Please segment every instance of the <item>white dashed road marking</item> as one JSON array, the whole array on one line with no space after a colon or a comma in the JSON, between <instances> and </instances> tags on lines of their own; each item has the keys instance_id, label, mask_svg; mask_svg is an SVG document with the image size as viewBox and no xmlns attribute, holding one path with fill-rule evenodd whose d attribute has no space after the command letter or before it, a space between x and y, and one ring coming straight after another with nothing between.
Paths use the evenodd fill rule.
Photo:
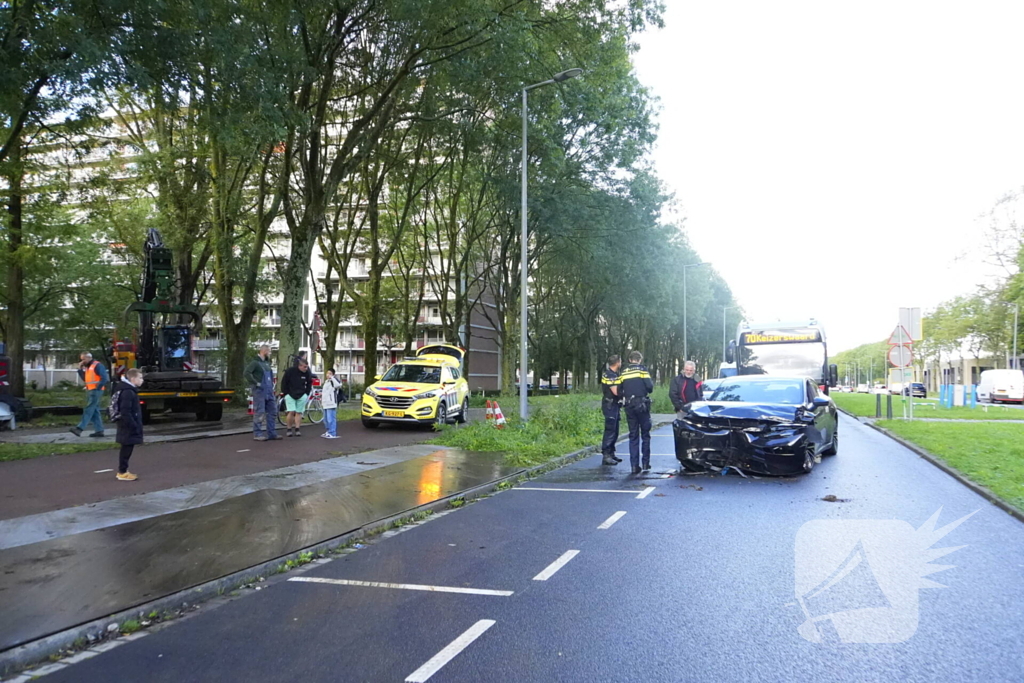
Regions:
<instances>
[{"instance_id":1,"label":"white dashed road marking","mask_svg":"<svg viewBox=\"0 0 1024 683\"><path fill-rule=\"evenodd\" d=\"M513 591L468 588L411 584L392 583L310 577L295 577L288 580L292 582L302 582L349 586L353 586L413 590L432 592L454 593L476 595L500 596L505 597L513 595Z\"/></svg>"},{"instance_id":2,"label":"white dashed road marking","mask_svg":"<svg viewBox=\"0 0 1024 683\"><path fill-rule=\"evenodd\" d=\"M635 497L638 499L642 499L648 496L652 492L653 492L655 487L646 487L640 494Z\"/></svg>"},{"instance_id":3,"label":"white dashed road marking","mask_svg":"<svg viewBox=\"0 0 1024 683\"><path fill-rule=\"evenodd\" d=\"M579 550L568 550L554 562L532 579L536 581L546 581L564 566L580 552Z\"/></svg>"},{"instance_id":4,"label":"white dashed road marking","mask_svg":"<svg viewBox=\"0 0 1024 683\"><path fill-rule=\"evenodd\" d=\"M94 471L94 473L108 473L115 470L111 469L102 469L100 470Z\"/></svg>"},{"instance_id":5,"label":"white dashed road marking","mask_svg":"<svg viewBox=\"0 0 1024 683\"><path fill-rule=\"evenodd\" d=\"M405 679L406 683L422 683L426 681L497 622L485 619L477 622L471 627Z\"/></svg>"},{"instance_id":6,"label":"white dashed road marking","mask_svg":"<svg viewBox=\"0 0 1024 683\"><path fill-rule=\"evenodd\" d=\"M611 516L607 520L597 527L600 530L604 529L608 529L616 522L623 517L626 513L626 511L618 511Z\"/></svg>"}]
</instances>

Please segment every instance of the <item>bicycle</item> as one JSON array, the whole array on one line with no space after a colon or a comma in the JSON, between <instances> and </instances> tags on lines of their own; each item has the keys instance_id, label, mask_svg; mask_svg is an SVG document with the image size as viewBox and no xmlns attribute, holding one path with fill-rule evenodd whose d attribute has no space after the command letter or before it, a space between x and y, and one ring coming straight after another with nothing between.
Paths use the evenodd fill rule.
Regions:
<instances>
[{"instance_id":1,"label":"bicycle","mask_svg":"<svg viewBox=\"0 0 1024 683\"><path fill-rule=\"evenodd\" d=\"M314 424L320 424L324 418L324 410L322 404L322 393L319 386L314 386L309 398L306 403L302 416L303 420L307 420ZM278 412L277 417L280 425L285 426L286 406L284 395L282 394L279 399Z\"/></svg>"}]
</instances>

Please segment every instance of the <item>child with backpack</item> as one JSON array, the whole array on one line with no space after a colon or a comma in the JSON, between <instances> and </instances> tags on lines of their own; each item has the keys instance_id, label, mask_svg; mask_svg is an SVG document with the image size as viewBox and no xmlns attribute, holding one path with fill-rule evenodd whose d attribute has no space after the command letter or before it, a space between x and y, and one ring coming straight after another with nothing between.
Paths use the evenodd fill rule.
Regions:
<instances>
[{"instance_id":1,"label":"child with backpack","mask_svg":"<svg viewBox=\"0 0 1024 683\"><path fill-rule=\"evenodd\" d=\"M337 427L336 412L338 405L338 395L342 387L340 380L336 376L333 368L328 368L326 372L326 378L321 388L322 394L321 401L324 411L324 420L326 431L322 436L329 439L337 438L336 431Z\"/></svg>"},{"instance_id":2,"label":"child with backpack","mask_svg":"<svg viewBox=\"0 0 1024 683\"><path fill-rule=\"evenodd\" d=\"M138 388L143 384L143 372L136 368L130 368L115 387L107 414L117 425L116 442L121 446L119 454L119 464L116 479L122 481L135 481L138 476L128 471L128 463L135 445L143 443L143 432L141 408L138 396Z\"/></svg>"}]
</instances>

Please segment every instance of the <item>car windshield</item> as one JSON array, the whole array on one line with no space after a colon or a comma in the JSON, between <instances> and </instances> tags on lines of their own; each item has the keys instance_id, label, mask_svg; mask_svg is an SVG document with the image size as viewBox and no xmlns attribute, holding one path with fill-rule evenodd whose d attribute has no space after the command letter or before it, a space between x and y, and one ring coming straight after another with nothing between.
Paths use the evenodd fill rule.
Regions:
<instances>
[{"instance_id":1,"label":"car windshield","mask_svg":"<svg viewBox=\"0 0 1024 683\"><path fill-rule=\"evenodd\" d=\"M436 384L440 383L440 367L434 366L407 364L393 365L382 378L382 381L392 381L411 382L429 384Z\"/></svg>"},{"instance_id":2,"label":"car windshield","mask_svg":"<svg viewBox=\"0 0 1024 683\"><path fill-rule=\"evenodd\" d=\"M766 403L796 405L802 404L806 401L803 382L796 380L779 380L775 381L739 382L726 381L721 384L711 397L710 401L731 401L755 403Z\"/></svg>"}]
</instances>

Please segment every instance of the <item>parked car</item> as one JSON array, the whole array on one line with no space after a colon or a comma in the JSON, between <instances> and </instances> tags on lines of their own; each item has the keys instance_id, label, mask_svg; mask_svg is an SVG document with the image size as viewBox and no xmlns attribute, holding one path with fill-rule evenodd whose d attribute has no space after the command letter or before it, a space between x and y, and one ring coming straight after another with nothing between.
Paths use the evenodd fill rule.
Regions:
<instances>
[{"instance_id":1,"label":"parked car","mask_svg":"<svg viewBox=\"0 0 1024 683\"><path fill-rule=\"evenodd\" d=\"M1024 403L1024 371L1007 369L995 369L982 372L977 389L978 400L982 402L1019 402Z\"/></svg>"},{"instance_id":2,"label":"parked car","mask_svg":"<svg viewBox=\"0 0 1024 683\"><path fill-rule=\"evenodd\" d=\"M912 392L912 397L922 398L926 398L927 394L925 386L923 383L914 382L910 384L910 388L902 388L902 396L908 396L908 391Z\"/></svg>"},{"instance_id":3,"label":"parked car","mask_svg":"<svg viewBox=\"0 0 1024 683\"><path fill-rule=\"evenodd\" d=\"M447 344L434 344L419 349L416 356L396 363L382 376L377 376L376 381L365 389L361 403L361 420L365 427L376 428L382 423L405 423L431 425L447 424L453 419L459 423L467 422L469 386L460 368L465 352L462 348Z\"/></svg>"},{"instance_id":4,"label":"parked car","mask_svg":"<svg viewBox=\"0 0 1024 683\"><path fill-rule=\"evenodd\" d=\"M869 385L865 383L862 383L857 386L856 393L869 393Z\"/></svg>"},{"instance_id":5,"label":"parked car","mask_svg":"<svg viewBox=\"0 0 1024 683\"><path fill-rule=\"evenodd\" d=\"M823 455L835 455L838 447L838 413L834 403L810 378L746 375L724 379L708 400L690 403L673 424L676 456L685 472L732 467L756 473L772 475L789 475L810 472Z\"/></svg>"}]
</instances>

